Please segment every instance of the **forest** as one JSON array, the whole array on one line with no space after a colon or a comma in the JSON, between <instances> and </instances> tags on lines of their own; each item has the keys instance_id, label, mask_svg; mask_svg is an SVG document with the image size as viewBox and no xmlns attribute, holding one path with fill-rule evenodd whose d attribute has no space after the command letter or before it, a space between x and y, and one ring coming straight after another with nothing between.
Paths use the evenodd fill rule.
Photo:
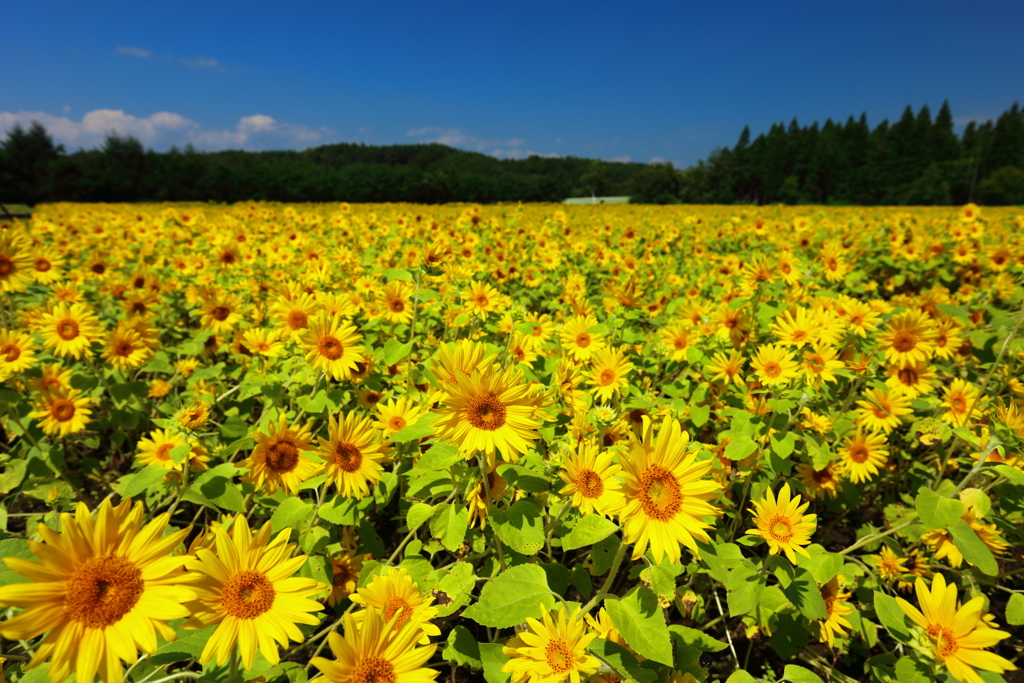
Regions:
<instances>
[{"instance_id":1,"label":"forest","mask_svg":"<svg viewBox=\"0 0 1024 683\"><path fill-rule=\"evenodd\" d=\"M994 205L1024 204L1024 110L1016 103L994 121L969 122L958 136L948 101L933 115L926 104L916 114L909 104L897 122L882 121L872 129L865 114L840 124L828 118L823 124L777 123L755 138L746 126L734 147L714 149L705 160L683 170L667 164L620 163L574 157L503 159L435 144L374 146L348 143L327 145L298 151L198 151L191 147L160 152L146 149L137 138L110 133L101 148L68 152L38 123L9 130L0 146L0 201L30 204L58 201L94 202L267 200L305 202L552 202L575 196L630 196L636 203L890 205L958 205L971 202Z\"/></svg>"}]
</instances>

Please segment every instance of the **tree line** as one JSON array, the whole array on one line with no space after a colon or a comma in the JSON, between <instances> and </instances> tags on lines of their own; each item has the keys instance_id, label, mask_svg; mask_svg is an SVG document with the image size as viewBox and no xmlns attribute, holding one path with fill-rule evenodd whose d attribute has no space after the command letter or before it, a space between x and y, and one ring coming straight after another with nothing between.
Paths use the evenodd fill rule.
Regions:
<instances>
[{"instance_id":1,"label":"tree line","mask_svg":"<svg viewBox=\"0 0 1024 683\"><path fill-rule=\"evenodd\" d=\"M570 196L630 196L633 201L652 203L771 203L957 205L972 201L990 204L1024 204L1024 111L1016 103L995 121L970 122L959 137L955 134L949 105L945 102L934 119L926 105L916 115L908 105L899 121L869 127L866 116L802 127L795 118L787 125L779 123L753 140L747 126L734 147L715 149L707 159L681 171L668 164L612 163L578 157L502 159L436 144L377 146L343 143L295 151L247 152L243 151L199 152L190 146L165 152L147 151L137 138L110 133L100 148L69 153L37 122L9 130L0 146L0 201L30 204L52 201L111 202L154 201L234 201L469 202L559 201Z\"/></svg>"}]
</instances>

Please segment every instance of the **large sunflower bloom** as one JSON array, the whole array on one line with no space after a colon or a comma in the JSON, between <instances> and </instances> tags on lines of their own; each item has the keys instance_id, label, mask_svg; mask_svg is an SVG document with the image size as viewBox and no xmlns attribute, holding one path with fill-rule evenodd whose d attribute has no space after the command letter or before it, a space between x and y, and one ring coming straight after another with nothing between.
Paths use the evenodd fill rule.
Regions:
<instances>
[{"instance_id":1,"label":"large sunflower bloom","mask_svg":"<svg viewBox=\"0 0 1024 683\"><path fill-rule=\"evenodd\" d=\"M879 468L884 466L887 461L889 453L886 447L887 441L885 436L877 432L864 432L862 428L858 428L855 433L844 440L839 452L842 462L843 471L853 483L857 484L869 481L879 472Z\"/></svg>"},{"instance_id":2,"label":"large sunflower bloom","mask_svg":"<svg viewBox=\"0 0 1024 683\"><path fill-rule=\"evenodd\" d=\"M254 434L257 444L249 458L238 464L249 469L248 474L241 481L253 483L256 489L270 495L282 487L293 496L298 490L298 486L318 470L319 466L302 453L312 450L311 424L288 427L286 415L281 414L278 425L270 424L266 434L258 431Z\"/></svg>"},{"instance_id":3,"label":"large sunflower bloom","mask_svg":"<svg viewBox=\"0 0 1024 683\"><path fill-rule=\"evenodd\" d=\"M9 230L0 230L0 292L22 292L33 279L33 260L22 237Z\"/></svg>"},{"instance_id":4,"label":"large sunflower bloom","mask_svg":"<svg viewBox=\"0 0 1024 683\"><path fill-rule=\"evenodd\" d=\"M937 335L935 324L921 311L909 311L893 317L883 332L877 336L879 347L884 350L885 358L891 363L904 366L928 361L935 352L935 342Z\"/></svg>"},{"instance_id":5,"label":"large sunflower bloom","mask_svg":"<svg viewBox=\"0 0 1024 683\"><path fill-rule=\"evenodd\" d=\"M348 498L362 498L370 494L370 487L381 481L382 463L390 462L389 448L381 440L381 432L374 428L369 418L351 412L339 419L329 416L329 439L321 438L317 454L324 461L328 482L333 482L342 496Z\"/></svg>"},{"instance_id":6,"label":"large sunflower bloom","mask_svg":"<svg viewBox=\"0 0 1024 683\"><path fill-rule=\"evenodd\" d=\"M286 646L289 641L302 642L305 638L295 624L317 625L319 620L310 613L322 610L323 606L308 597L327 590L328 586L313 579L291 576L306 563L306 555L291 556L296 545L287 543L292 529L285 529L271 541L271 526L268 521L254 536L244 516L239 514L235 519L232 536L223 528L214 528L216 552L200 547L188 566L203 577L194 587L198 599L189 605L192 616L184 627L196 629L219 624L209 639L200 657L200 663L204 665L215 658L219 663L226 663L233 647L237 644L245 669L252 669L257 649L269 662L279 663L279 646Z\"/></svg>"},{"instance_id":7,"label":"large sunflower bloom","mask_svg":"<svg viewBox=\"0 0 1024 683\"><path fill-rule=\"evenodd\" d=\"M361 623L369 613L383 611L383 619L388 623L394 622L393 629L396 633L407 624L421 634L419 640L420 644L428 644L430 636L439 636L441 632L430 620L437 615L438 608L431 606L435 598L424 596L404 568L392 569L385 574L376 576L365 586L357 590L350 598L352 602L364 608L354 615L356 623Z\"/></svg>"},{"instance_id":8,"label":"large sunflower bloom","mask_svg":"<svg viewBox=\"0 0 1024 683\"><path fill-rule=\"evenodd\" d=\"M999 674L1017 669L1011 661L985 650L1011 635L1007 632L991 627L983 615L984 597L978 596L957 609L957 587L953 584L947 585L941 574L936 574L930 592L923 579L918 578L915 585L920 610L901 597L895 598L906 615L923 630L933 645L935 658L942 662L956 680L971 683L984 683L976 670L991 671Z\"/></svg>"},{"instance_id":9,"label":"large sunflower bloom","mask_svg":"<svg viewBox=\"0 0 1024 683\"><path fill-rule=\"evenodd\" d=\"M504 459L515 462L539 436L536 430L541 424L538 420L539 402L531 386L522 382L521 377L510 368L500 372L474 370L467 379L460 378L459 384L441 383L447 393L440 408L436 410L439 415L433 426L438 440L456 443L467 458L479 451L486 453L489 461L494 464L496 451L500 451Z\"/></svg>"},{"instance_id":10,"label":"large sunflower bloom","mask_svg":"<svg viewBox=\"0 0 1024 683\"><path fill-rule=\"evenodd\" d=\"M171 557L170 552L188 536L190 528L164 534L170 518L164 513L143 527L143 504L126 499L115 508L108 499L101 504L95 518L81 501L74 514L61 514L61 535L41 523L37 529L44 543L27 542L41 563L18 558L3 558L8 567L33 582L0 586L0 606L26 607L24 611L0 624L0 634L11 640L26 640L48 631L27 668L33 668L51 658L48 677L58 683L74 673L79 683L92 683L97 673L105 683L120 683L123 673L121 660L134 664L138 650L151 654L157 650L157 632L166 642L175 640L175 631L164 622L188 616L188 610L181 604L196 597L187 585L192 578L181 572L187 556Z\"/></svg>"},{"instance_id":11,"label":"large sunflower bloom","mask_svg":"<svg viewBox=\"0 0 1024 683\"><path fill-rule=\"evenodd\" d=\"M597 320L592 316L577 315L564 324L559 332L563 348L573 359L584 362L590 360L594 352L605 348L604 335L598 332L591 332L592 329L598 326Z\"/></svg>"},{"instance_id":12,"label":"large sunflower bloom","mask_svg":"<svg viewBox=\"0 0 1024 683\"><path fill-rule=\"evenodd\" d=\"M330 683L428 683L436 679L438 672L423 666L433 655L436 650L436 643L418 648L416 644L420 633L410 626L396 631L384 619L382 610L369 610L359 626L352 614L346 613L342 618L345 636L333 632L328 635L328 643L335 658L335 662L319 656L310 660Z\"/></svg>"},{"instance_id":13,"label":"large sunflower bloom","mask_svg":"<svg viewBox=\"0 0 1024 683\"><path fill-rule=\"evenodd\" d=\"M712 468L712 459L696 462L697 451L687 452L689 437L677 420L666 419L656 435L650 418L644 416L641 441L630 431L630 452L622 461L623 492L627 504L619 516L623 523L624 543L635 543L633 559L640 559L649 545L656 563L666 555L673 564L680 561L680 543L697 554L696 538L707 543L710 539L705 530L712 527L704 518L718 515L721 511L707 501L717 497L722 488L720 484L703 478Z\"/></svg>"},{"instance_id":14,"label":"large sunflower bloom","mask_svg":"<svg viewBox=\"0 0 1024 683\"><path fill-rule=\"evenodd\" d=\"M598 659L586 653L588 645L596 637L596 633L586 633L586 626L578 607L570 616L564 604L550 611L541 604L541 620L528 618L526 624L527 628L509 640L501 652L510 659L502 666L502 671L511 674L511 683L524 683L529 680L544 683L556 683L570 678L575 683L583 676L595 674L601 663Z\"/></svg>"},{"instance_id":15,"label":"large sunflower bloom","mask_svg":"<svg viewBox=\"0 0 1024 683\"><path fill-rule=\"evenodd\" d=\"M73 304L69 306L63 303L57 303L50 312L42 314L39 324L39 331L42 335L44 346L52 351L55 356L80 358L84 355L89 355L90 344L101 336L102 330L98 319L82 304Z\"/></svg>"},{"instance_id":16,"label":"large sunflower bloom","mask_svg":"<svg viewBox=\"0 0 1024 683\"><path fill-rule=\"evenodd\" d=\"M306 362L316 370L322 371L334 380L348 379L362 360L363 347L358 343L363 339L355 327L336 315L322 313L310 321L308 328L301 334L299 344L306 353Z\"/></svg>"},{"instance_id":17,"label":"large sunflower bloom","mask_svg":"<svg viewBox=\"0 0 1024 683\"><path fill-rule=\"evenodd\" d=\"M617 393L629 386L627 376L635 367L625 356L620 349L603 349L594 352L593 357L594 363L591 369L585 373L589 377L589 382L593 387L592 392L603 401L608 401Z\"/></svg>"},{"instance_id":18,"label":"large sunflower bloom","mask_svg":"<svg viewBox=\"0 0 1024 683\"><path fill-rule=\"evenodd\" d=\"M626 504L621 489L621 485L616 476L621 468L613 462L613 455L609 450L599 453L597 444L580 444L577 453L568 457L564 463L565 471L559 472L559 476L566 484L560 491L561 495L572 496L572 504L583 514L597 513L606 516L618 515Z\"/></svg>"},{"instance_id":19,"label":"large sunflower bloom","mask_svg":"<svg viewBox=\"0 0 1024 683\"><path fill-rule=\"evenodd\" d=\"M787 482L779 492L777 500L770 489L765 490L764 498L758 501L753 501L754 508L750 510L754 515L755 529L748 529L745 533L762 538L768 543L770 556L783 552L792 563L796 564L795 551L809 557L809 553L802 547L810 544L810 536L814 533L816 526L816 515L803 515L809 503L800 504L800 497L791 497L789 484Z\"/></svg>"},{"instance_id":20,"label":"large sunflower bloom","mask_svg":"<svg viewBox=\"0 0 1024 683\"><path fill-rule=\"evenodd\" d=\"M0 381L10 376L22 372L30 367L36 362L35 351L35 343L30 335L16 331L0 329Z\"/></svg>"},{"instance_id":21,"label":"large sunflower bloom","mask_svg":"<svg viewBox=\"0 0 1024 683\"><path fill-rule=\"evenodd\" d=\"M42 430L49 435L57 435L64 437L82 430L91 421L90 417L92 412L89 408L91 401L88 397L81 397L79 391L72 388L62 388L48 391L42 394L36 404L36 410L29 413L29 417L39 419Z\"/></svg>"}]
</instances>

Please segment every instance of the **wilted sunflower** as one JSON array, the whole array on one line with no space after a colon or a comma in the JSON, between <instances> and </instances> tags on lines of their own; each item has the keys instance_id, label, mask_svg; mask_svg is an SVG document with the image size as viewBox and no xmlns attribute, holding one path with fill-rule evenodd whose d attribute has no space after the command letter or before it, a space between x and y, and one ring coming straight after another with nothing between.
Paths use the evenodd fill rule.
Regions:
<instances>
[{"instance_id":1,"label":"wilted sunflower","mask_svg":"<svg viewBox=\"0 0 1024 683\"><path fill-rule=\"evenodd\" d=\"M515 462L539 436L537 430L542 416L539 399L531 386L523 382L521 375L509 368L501 372L473 370L468 378L460 379L458 384L442 381L442 387L446 394L442 405L434 411L439 416L434 423L435 435L439 440L455 443L468 458L478 451L485 453L490 464L494 465L496 452L500 452L505 460Z\"/></svg>"},{"instance_id":2,"label":"wilted sunflower","mask_svg":"<svg viewBox=\"0 0 1024 683\"><path fill-rule=\"evenodd\" d=\"M585 515L596 512L607 517L619 514L626 504L617 475L621 468L613 462L613 453L609 451L599 452L598 445L591 443L586 443L579 446L576 453L567 457L563 465L565 469L559 472L559 476L566 484L560 491L561 495L572 496L572 505Z\"/></svg>"},{"instance_id":3,"label":"wilted sunflower","mask_svg":"<svg viewBox=\"0 0 1024 683\"><path fill-rule=\"evenodd\" d=\"M763 499L753 502L754 508L749 510L754 514L754 521L756 528L746 530L747 534L763 538L769 544L769 554L774 555L783 552L792 563L796 564L795 551L810 558L809 553L802 547L810 544L810 537L816 529L816 515L803 515L809 503L800 504L799 496L791 498L790 488L787 482L779 492L777 500L770 488L766 490Z\"/></svg>"},{"instance_id":4,"label":"wilted sunflower","mask_svg":"<svg viewBox=\"0 0 1024 683\"><path fill-rule=\"evenodd\" d=\"M35 404L36 410L29 413L29 417L40 420L40 425L44 433L64 437L82 430L91 422L91 399L81 396L78 390L71 388L60 388L43 392L38 398Z\"/></svg>"},{"instance_id":5,"label":"wilted sunflower","mask_svg":"<svg viewBox=\"0 0 1024 683\"><path fill-rule=\"evenodd\" d=\"M677 420L666 419L656 434L650 418L644 416L641 440L629 432L630 452L622 460L623 493L627 504L619 516L623 524L624 542L635 543L632 559L641 558L649 545L656 563L666 556L673 564L680 561L680 545L685 545L694 555L698 552L696 541L710 542L706 530L712 527L705 518L717 516L721 511L708 502L719 495L722 485L704 478L712 468L712 458L697 462L697 450L687 453L689 437Z\"/></svg>"},{"instance_id":6,"label":"wilted sunflower","mask_svg":"<svg viewBox=\"0 0 1024 683\"><path fill-rule=\"evenodd\" d=\"M0 586L0 606L27 608L0 624L0 635L15 641L26 641L47 631L26 668L35 668L50 658L48 677L58 683L74 673L80 683L92 683L97 673L105 683L120 683L123 673L121 662L135 663L139 649L151 655L158 649L157 633L166 641L175 641L175 632L165 621L188 616L189 610L181 604L196 597L188 585L192 578L181 571L188 556L170 557L171 552L190 534L190 527L164 535L170 518L165 512L143 527L143 504L126 499L116 507L106 498L94 518L84 503L78 502L75 514L61 514L61 534L40 523L38 531L44 543L27 542L41 563L15 557L3 558L9 568L32 582Z\"/></svg>"},{"instance_id":7,"label":"wilted sunflower","mask_svg":"<svg viewBox=\"0 0 1024 683\"><path fill-rule=\"evenodd\" d=\"M556 683L569 678L575 683L585 676L596 673L601 663L597 658L587 654L587 648L597 634L588 632L578 607L569 615L568 608L561 604L553 610L549 610L541 603L541 619L527 618L526 627L507 642L502 651L509 658L502 668L502 672L511 673L511 683L524 683L528 681L542 681L546 683Z\"/></svg>"},{"instance_id":8,"label":"wilted sunflower","mask_svg":"<svg viewBox=\"0 0 1024 683\"><path fill-rule=\"evenodd\" d=\"M266 434L258 431L254 434L257 444L249 457L238 465L250 470L241 480L253 484L257 490L270 495L283 487L289 494L296 495L300 484L315 474L321 468L302 453L312 450L311 422L302 426L288 427L286 416L282 413L279 418L278 424L270 423Z\"/></svg>"},{"instance_id":9,"label":"wilted sunflower","mask_svg":"<svg viewBox=\"0 0 1024 683\"><path fill-rule=\"evenodd\" d=\"M420 633L419 643L428 645L431 636L440 636L440 629L429 621L437 616L438 608L431 606L434 598L423 595L414 581L404 568L391 568L384 573L376 576L366 585L356 591L350 598L356 605L364 608L354 614L356 623L360 624L371 613L382 612L385 623L392 624L393 631L397 633L404 627L410 627Z\"/></svg>"},{"instance_id":10,"label":"wilted sunflower","mask_svg":"<svg viewBox=\"0 0 1024 683\"><path fill-rule=\"evenodd\" d=\"M323 460L328 482L333 482L343 497L360 499L370 494L371 487L381 480L382 464L390 461L390 448L381 441L381 432L374 428L369 418L351 411L339 419L329 416L329 439L322 438L316 455Z\"/></svg>"},{"instance_id":11,"label":"wilted sunflower","mask_svg":"<svg viewBox=\"0 0 1024 683\"><path fill-rule=\"evenodd\" d=\"M385 622L382 610L371 610L364 617L361 625L356 623L354 616L350 613L343 614L344 636L332 631L328 636L328 643L336 661L316 656L310 662L319 669L325 679L331 683L429 683L437 677L438 671L422 666L430 660L436 650L436 643L417 648L418 631L410 626L396 632L389 622Z\"/></svg>"},{"instance_id":12,"label":"wilted sunflower","mask_svg":"<svg viewBox=\"0 0 1024 683\"><path fill-rule=\"evenodd\" d=\"M40 319L39 330L43 337L44 346L52 351L55 356L79 358L90 355L89 347L92 342L98 340L102 333L102 328L97 317L81 304L73 304L69 306L59 302L51 311L43 314Z\"/></svg>"},{"instance_id":13,"label":"wilted sunflower","mask_svg":"<svg viewBox=\"0 0 1024 683\"><path fill-rule=\"evenodd\" d=\"M321 313L310 321L308 328L300 336L300 346L306 353L306 362L316 370L322 371L334 380L348 379L362 358L364 348L358 343L363 339L355 327L336 315Z\"/></svg>"},{"instance_id":14,"label":"wilted sunflower","mask_svg":"<svg viewBox=\"0 0 1024 683\"><path fill-rule=\"evenodd\" d=\"M227 664L232 649L237 645L244 668L252 669L257 650L272 664L279 663L279 648L287 645L289 641L302 642L305 638L295 624L316 626L320 621L310 613L322 610L323 606L309 597L327 590L328 586L313 579L293 576L307 560L307 555L292 556L296 545L287 542L292 530L286 528L271 541L271 523L267 523L253 536L244 515L237 515L231 535L223 528L214 528L215 550L200 547L187 567L203 577L194 587L197 598L188 605L191 616L184 628L198 629L217 624L217 628L206 643L199 661L204 665L213 660Z\"/></svg>"}]
</instances>

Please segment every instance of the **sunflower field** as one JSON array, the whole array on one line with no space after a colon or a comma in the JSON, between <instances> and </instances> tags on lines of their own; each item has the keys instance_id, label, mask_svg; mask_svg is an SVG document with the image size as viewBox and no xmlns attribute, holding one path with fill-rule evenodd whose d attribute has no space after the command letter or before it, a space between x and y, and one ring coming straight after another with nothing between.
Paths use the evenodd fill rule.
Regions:
<instances>
[{"instance_id":1,"label":"sunflower field","mask_svg":"<svg viewBox=\"0 0 1024 683\"><path fill-rule=\"evenodd\" d=\"M1020 209L496 205L56 204L37 207L30 221L0 223L0 676L14 683L162 683L193 680L228 683L615 682L660 683L1019 681L1024 643L1024 215Z\"/></svg>"}]
</instances>

